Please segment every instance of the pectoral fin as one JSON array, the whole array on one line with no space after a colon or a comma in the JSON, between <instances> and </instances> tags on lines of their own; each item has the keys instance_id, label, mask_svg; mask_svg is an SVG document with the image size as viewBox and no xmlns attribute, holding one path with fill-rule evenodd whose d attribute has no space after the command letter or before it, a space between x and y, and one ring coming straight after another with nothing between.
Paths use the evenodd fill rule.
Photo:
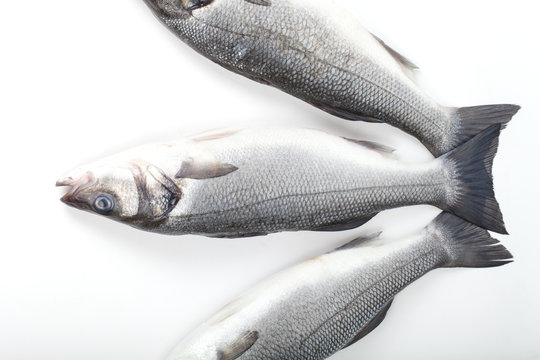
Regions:
<instances>
[{"instance_id":1,"label":"pectoral fin","mask_svg":"<svg viewBox=\"0 0 540 360\"><path fill-rule=\"evenodd\" d=\"M202 160L198 161L192 158L186 160L182 163L181 168L175 176L175 178L204 179L215 178L227 175L239 169L236 166L229 164L222 163L218 161L214 160Z\"/></svg>"},{"instance_id":2,"label":"pectoral fin","mask_svg":"<svg viewBox=\"0 0 540 360\"><path fill-rule=\"evenodd\" d=\"M259 337L259 333L256 331L248 331L239 338L236 341L225 348L218 350L217 357L218 360L235 360L251 348L256 341L257 341Z\"/></svg>"},{"instance_id":3,"label":"pectoral fin","mask_svg":"<svg viewBox=\"0 0 540 360\"><path fill-rule=\"evenodd\" d=\"M367 335L377 327L384 320L386 315L388 311L391 306L393 299L391 299L377 314L365 327L346 344L342 349L343 349L352 345Z\"/></svg>"}]
</instances>

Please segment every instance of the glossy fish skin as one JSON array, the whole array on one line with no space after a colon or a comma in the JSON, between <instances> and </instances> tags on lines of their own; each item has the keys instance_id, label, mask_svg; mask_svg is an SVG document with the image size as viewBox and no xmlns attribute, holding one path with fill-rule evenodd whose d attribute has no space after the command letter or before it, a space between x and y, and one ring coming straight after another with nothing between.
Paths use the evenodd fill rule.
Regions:
<instances>
[{"instance_id":1,"label":"glossy fish skin","mask_svg":"<svg viewBox=\"0 0 540 360\"><path fill-rule=\"evenodd\" d=\"M170 144L152 144L130 150L78 169L57 184L72 187L62 200L69 205L100 214L144 230L168 234L197 234L219 237L239 237L283 231L314 230L342 230L358 227L382 210L416 204L430 204L453 212L481 226L500 232L505 232L501 214L493 193L491 178L491 164L496 151L500 128L495 125L451 153L426 163L412 164L395 159L388 148L374 143L349 140L316 130L277 128L223 130ZM110 210L103 207L112 204Z\"/></svg>"},{"instance_id":2,"label":"glossy fish skin","mask_svg":"<svg viewBox=\"0 0 540 360\"><path fill-rule=\"evenodd\" d=\"M370 237L356 240L332 252L304 262L285 270L263 281L226 306L173 350L166 360L285 360L324 359L357 341L376 327L384 318L396 294L412 282L431 270L442 267L490 267L503 265L511 261L512 255L485 231L448 213L442 213L419 234L397 241L390 242Z\"/></svg>"},{"instance_id":3,"label":"glossy fish skin","mask_svg":"<svg viewBox=\"0 0 540 360\"><path fill-rule=\"evenodd\" d=\"M334 2L323 0L220 0L206 1L184 0L145 0L158 18L180 38L201 54L228 69L259 82L271 85L337 116L351 120L379 121L393 125L416 137L437 157L461 144L492 124L508 122L520 107L512 105L493 105L464 108L452 108L441 106L424 93L411 78L412 64L362 27L346 10L338 7Z\"/></svg>"}]
</instances>

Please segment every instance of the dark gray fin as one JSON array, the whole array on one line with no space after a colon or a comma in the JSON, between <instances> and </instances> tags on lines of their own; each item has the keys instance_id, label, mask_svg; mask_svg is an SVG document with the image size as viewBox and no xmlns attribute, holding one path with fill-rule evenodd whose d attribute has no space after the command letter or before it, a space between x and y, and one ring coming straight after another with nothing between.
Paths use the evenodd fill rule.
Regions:
<instances>
[{"instance_id":1,"label":"dark gray fin","mask_svg":"<svg viewBox=\"0 0 540 360\"><path fill-rule=\"evenodd\" d=\"M250 237L265 236L269 234L266 232L251 232L253 233L235 234L221 234L205 235L209 237L216 238L233 239Z\"/></svg>"},{"instance_id":2,"label":"dark gray fin","mask_svg":"<svg viewBox=\"0 0 540 360\"><path fill-rule=\"evenodd\" d=\"M372 214L363 217L354 219L347 221L338 223L334 223L320 226L320 227L310 229L313 231L341 231L353 229L361 226L378 214Z\"/></svg>"},{"instance_id":3,"label":"dark gray fin","mask_svg":"<svg viewBox=\"0 0 540 360\"><path fill-rule=\"evenodd\" d=\"M182 194L181 189L160 169L152 165L147 165L144 172L139 165L133 165L131 169L135 182L139 196L139 204L137 217L152 221L159 221L165 218L175 207L181 198Z\"/></svg>"},{"instance_id":4,"label":"dark gray fin","mask_svg":"<svg viewBox=\"0 0 540 360\"><path fill-rule=\"evenodd\" d=\"M312 102L308 101L312 105L330 114L347 120L356 121L363 121L373 123L382 123L384 122L371 116L366 114L355 113L342 109L336 107L332 107L325 104L321 104L316 102Z\"/></svg>"},{"instance_id":5,"label":"dark gray fin","mask_svg":"<svg viewBox=\"0 0 540 360\"><path fill-rule=\"evenodd\" d=\"M218 161L200 161L198 162L192 158L191 158L182 162L181 168L175 176L175 178L205 179L215 178L227 175L239 169L235 166L230 164L225 164Z\"/></svg>"},{"instance_id":6,"label":"dark gray fin","mask_svg":"<svg viewBox=\"0 0 540 360\"><path fill-rule=\"evenodd\" d=\"M389 46L381 39L373 34L371 34L387 51L396 61L408 71L413 71L419 68L411 61L406 57L402 55L398 52Z\"/></svg>"},{"instance_id":7,"label":"dark gray fin","mask_svg":"<svg viewBox=\"0 0 540 360\"><path fill-rule=\"evenodd\" d=\"M492 178L492 168L494 157L497 151L499 137L502 125L496 123L464 144L439 158L449 170L453 177L453 190L448 204L441 204L441 208L461 217L466 220L478 226L503 234L507 234L499 205L494 194Z\"/></svg>"},{"instance_id":8,"label":"dark gray fin","mask_svg":"<svg viewBox=\"0 0 540 360\"><path fill-rule=\"evenodd\" d=\"M342 349L346 348L352 345L367 335L380 325L385 318L388 311L392 304L393 300L392 298L375 316L365 327L346 344Z\"/></svg>"},{"instance_id":9,"label":"dark gray fin","mask_svg":"<svg viewBox=\"0 0 540 360\"><path fill-rule=\"evenodd\" d=\"M256 5L267 6L271 6L272 4L270 0L245 0L246 2L251 3Z\"/></svg>"},{"instance_id":10,"label":"dark gray fin","mask_svg":"<svg viewBox=\"0 0 540 360\"><path fill-rule=\"evenodd\" d=\"M426 229L427 236L434 236L441 241L449 256L448 262L442 267L494 267L503 265L512 262L512 254L496 239L492 238L487 231L449 213L443 212L430 223Z\"/></svg>"},{"instance_id":11,"label":"dark gray fin","mask_svg":"<svg viewBox=\"0 0 540 360\"><path fill-rule=\"evenodd\" d=\"M257 331L249 331L244 334L232 344L230 344L227 348L218 350L217 355L217 360L235 360L251 348L256 341L258 340L259 334Z\"/></svg>"},{"instance_id":12,"label":"dark gray fin","mask_svg":"<svg viewBox=\"0 0 540 360\"><path fill-rule=\"evenodd\" d=\"M356 144L377 152L382 155L386 157L396 158L394 152L397 151L393 148L374 142L361 140L357 140L348 138L343 138L345 139L352 142Z\"/></svg>"},{"instance_id":13,"label":"dark gray fin","mask_svg":"<svg viewBox=\"0 0 540 360\"><path fill-rule=\"evenodd\" d=\"M351 249L363 246L372 241L377 240L382 232L377 232L379 233L375 233L364 236L359 237L335 249L334 251L339 251L344 250Z\"/></svg>"},{"instance_id":14,"label":"dark gray fin","mask_svg":"<svg viewBox=\"0 0 540 360\"><path fill-rule=\"evenodd\" d=\"M223 129L218 129L204 132L196 135L191 138L192 141L197 142L202 142L222 139L233 135L242 130L238 128L225 128Z\"/></svg>"},{"instance_id":15,"label":"dark gray fin","mask_svg":"<svg viewBox=\"0 0 540 360\"><path fill-rule=\"evenodd\" d=\"M507 124L520 109L520 105L502 104L500 105L491 105L468 107L464 107L455 109L455 120L459 124L458 128L458 132L455 136L455 144L459 145L464 143L493 124Z\"/></svg>"}]
</instances>

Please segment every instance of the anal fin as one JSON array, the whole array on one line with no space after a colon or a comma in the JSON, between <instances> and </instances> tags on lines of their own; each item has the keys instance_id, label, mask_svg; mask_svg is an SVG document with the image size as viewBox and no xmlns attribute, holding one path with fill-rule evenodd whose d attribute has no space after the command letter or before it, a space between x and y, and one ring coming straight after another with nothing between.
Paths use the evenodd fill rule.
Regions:
<instances>
[{"instance_id":1,"label":"anal fin","mask_svg":"<svg viewBox=\"0 0 540 360\"><path fill-rule=\"evenodd\" d=\"M366 326L347 343L342 349L346 348L352 345L373 331L376 327L380 325L385 318L388 311L392 304L393 300L392 298L376 315Z\"/></svg>"},{"instance_id":2,"label":"anal fin","mask_svg":"<svg viewBox=\"0 0 540 360\"><path fill-rule=\"evenodd\" d=\"M338 251L356 248L366 245L367 243L371 243L372 241L377 240L382 232L376 232L378 233L368 234L370 235L361 236L335 249L334 251Z\"/></svg>"},{"instance_id":3,"label":"anal fin","mask_svg":"<svg viewBox=\"0 0 540 360\"><path fill-rule=\"evenodd\" d=\"M313 102L309 102L314 106L330 114L347 120L356 121L363 121L373 123L382 123L385 121L380 120L369 115L360 113L356 113L335 107L324 104Z\"/></svg>"},{"instance_id":4,"label":"anal fin","mask_svg":"<svg viewBox=\"0 0 540 360\"><path fill-rule=\"evenodd\" d=\"M317 231L341 231L353 229L361 226L373 218L376 214L371 214L358 218L357 218L343 222L338 223L334 223L323 225L319 227L310 230Z\"/></svg>"}]
</instances>

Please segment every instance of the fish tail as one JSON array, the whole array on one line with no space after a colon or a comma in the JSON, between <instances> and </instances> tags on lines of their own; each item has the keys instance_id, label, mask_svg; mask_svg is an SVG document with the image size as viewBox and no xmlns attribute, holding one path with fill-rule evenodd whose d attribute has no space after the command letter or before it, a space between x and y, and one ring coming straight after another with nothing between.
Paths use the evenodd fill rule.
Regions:
<instances>
[{"instance_id":1,"label":"fish tail","mask_svg":"<svg viewBox=\"0 0 540 360\"><path fill-rule=\"evenodd\" d=\"M480 227L500 233L507 234L500 208L494 194L492 176L492 164L497 150L499 137L502 125L498 124L489 127L464 144L437 159L442 162L451 180L446 195L446 203L442 208Z\"/></svg>"},{"instance_id":2,"label":"fish tail","mask_svg":"<svg viewBox=\"0 0 540 360\"><path fill-rule=\"evenodd\" d=\"M443 212L425 229L428 235L434 236L441 242L448 255L447 261L441 267L494 267L503 265L512 262L513 255L496 239L492 238L486 230L479 227L449 213Z\"/></svg>"},{"instance_id":3,"label":"fish tail","mask_svg":"<svg viewBox=\"0 0 540 360\"><path fill-rule=\"evenodd\" d=\"M520 109L521 106L509 104L502 104L498 105L489 105L468 107L456 108L453 115L455 120L459 124L457 132L455 135L454 142L457 145L463 144L485 129L494 124L499 124L503 125L507 124Z\"/></svg>"}]
</instances>

